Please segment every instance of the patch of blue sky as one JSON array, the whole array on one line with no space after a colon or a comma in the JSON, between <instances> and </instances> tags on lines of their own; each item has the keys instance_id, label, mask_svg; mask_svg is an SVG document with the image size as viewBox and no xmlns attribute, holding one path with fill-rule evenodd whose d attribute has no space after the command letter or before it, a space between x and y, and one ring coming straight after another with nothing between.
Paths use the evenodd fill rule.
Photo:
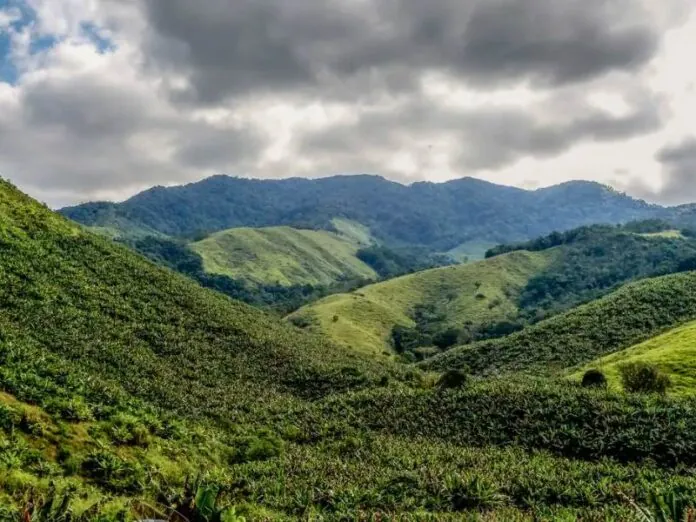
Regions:
<instances>
[{"instance_id":1,"label":"patch of blue sky","mask_svg":"<svg viewBox=\"0 0 696 522\"><path fill-rule=\"evenodd\" d=\"M0 27L0 82L8 83L12 85L17 83L21 73L14 59L12 38L9 30ZM36 12L23 0L0 0L0 13L13 14L15 19L9 24L9 29L15 32L19 32L36 21ZM105 36L102 30L94 24L89 22L83 22L80 27L83 36L92 43L99 53L105 53L115 51L115 44ZM60 42L60 38L55 35L45 34L33 34L29 46L29 53L35 55L50 49Z\"/></svg>"},{"instance_id":2,"label":"patch of blue sky","mask_svg":"<svg viewBox=\"0 0 696 522\"><path fill-rule=\"evenodd\" d=\"M105 53L112 52L116 49L114 42L105 36L102 30L94 24L90 22L82 22L80 27L83 35L88 38L98 51L103 54Z\"/></svg>"}]
</instances>

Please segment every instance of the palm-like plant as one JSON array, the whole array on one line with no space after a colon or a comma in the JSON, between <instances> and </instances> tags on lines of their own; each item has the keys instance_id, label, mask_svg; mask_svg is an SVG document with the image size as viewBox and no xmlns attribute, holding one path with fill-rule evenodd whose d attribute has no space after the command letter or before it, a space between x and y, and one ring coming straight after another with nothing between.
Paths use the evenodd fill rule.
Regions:
<instances>
[{"instance_id":1,"label":"palm-like plant","mask_svg":"<svg viewBox=\"0 0 696 522\"><path fill-rule=\"evenodd\" d=\"M651 493L648 499L648 506L640 506L632 502L642 522L696 522L696 508L693 507L693 503L690 502L683 496L673 491L663 495Z\"/></svg>"}]
</instances>

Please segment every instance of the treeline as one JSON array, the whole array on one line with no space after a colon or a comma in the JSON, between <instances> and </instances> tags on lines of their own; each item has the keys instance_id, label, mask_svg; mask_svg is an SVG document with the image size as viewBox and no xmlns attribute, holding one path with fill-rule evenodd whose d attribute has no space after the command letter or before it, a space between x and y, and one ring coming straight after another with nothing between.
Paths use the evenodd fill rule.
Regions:
<instances>
[{"instance_id":1,"label":"treeline","mask_svg":"<svg viewBox=\"0 0 696 522\"><path fill-rule=\"evenodd\" d=\"M436 254L425 248L414 247L399 249L388 248L382 245L373 245L358 250L356 257L375 270L382 280L428 269L451 265L456 262L450 257L443 254Z\"/></svg>"},{"instance_id":2,"label":"treeline","mask_svg":"<svg viewBox=\"0 0 696 522\"><path fill-rule=\"evenodd\" d=\"M540 251L564 245L572 244L594 238L600 235L620 233L645 234L654 234L667 231L674 228L670 223L657 219L649 219L651 220L634 221L621 225L611 225L601 224L585 226L562 232L555 231L548 235L524 242L511 244L501 244L486 251L485 257L489 258L516 251L524 250L529 251ZM690 229L685 229L682 235L693 238L694 234Z\"/></svg>"}]
</instances>

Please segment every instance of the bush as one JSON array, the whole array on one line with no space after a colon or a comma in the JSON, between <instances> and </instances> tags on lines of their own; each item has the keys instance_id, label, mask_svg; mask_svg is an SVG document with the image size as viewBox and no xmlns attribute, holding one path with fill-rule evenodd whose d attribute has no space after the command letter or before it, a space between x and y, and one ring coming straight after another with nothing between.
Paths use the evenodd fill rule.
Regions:
<instances>
[{"instance_id":1,"label":"bush","mask_svg":"<svg viewBox=\"0 0 696 522\"><path fill-rule=\"evenodd\" d=\"M667 389L671 384L669 377L661 372L655 365L641 362L623 364L619 369L621 376L623 386L626 391L634 393L665 393Z\"/></svg>"},{"instance_id":2,"label":"bush","mask_svg":"<svg viewBox=\"0 0 696 522\"><path fill-rule=\"evenodd\" d=\"M441 376L437 384L438 388L445 389L459 388L465 386L468 380L467 374L460 370L449 370Z\"/></svg>"},{"instance_id":3,"label":"bush","mask_svg":"<svg viewBox=\"0 0 696 522\"><path fill-rule=\"evenodd\" d=\"M581 383L583 387L588 388L607 388L607 380L604 374L600 370L596 369L589 369L584 375Z\"/></svg>"}]
</instances>

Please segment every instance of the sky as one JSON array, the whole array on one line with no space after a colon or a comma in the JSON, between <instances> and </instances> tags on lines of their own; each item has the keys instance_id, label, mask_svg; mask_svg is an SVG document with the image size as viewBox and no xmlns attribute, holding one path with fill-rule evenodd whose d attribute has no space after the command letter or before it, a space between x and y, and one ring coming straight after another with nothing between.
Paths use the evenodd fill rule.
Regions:
<instances>
[{"instance_id":1,"label":"sky","mask_svg":"<svg viewBox=\"0 0 696 522\"><path fill-rule=\"evenodd\" d=\"M696 201L696 2L689 0L345 0L0 0L0 175L53 207L93 200L120 200L151 186L187 183L220 173L256 178L319 177L337 174L371 173L404 183L447 180L468 176L531 189L575 179L596 180L643 199L670 205Z\"/></svg>"}]
</instances>

